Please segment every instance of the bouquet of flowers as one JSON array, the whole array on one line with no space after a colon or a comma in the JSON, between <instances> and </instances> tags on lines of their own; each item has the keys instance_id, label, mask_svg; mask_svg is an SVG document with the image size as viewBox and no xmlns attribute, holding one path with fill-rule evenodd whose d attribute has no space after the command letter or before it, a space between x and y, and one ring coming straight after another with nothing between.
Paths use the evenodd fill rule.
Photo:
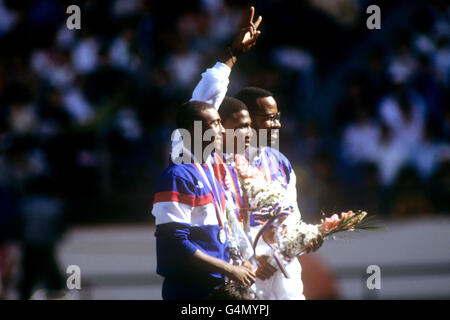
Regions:
<instances>
[{"instance_id":1,"label":"bouquet of flowers","mask_svg":"<svg viewBox=\"0 0 450 320\"><path fill-rule=\"evenodd\" d=\"M276 203L282 203L284 200L286 191L279 181L266 181L264 174L258 169L249 165L248 161L242 156L236 158L236 168L238 172L240 184L244 192L252 211L259 211L265 208L270 208Z\"/></svg>"},{"instance_id":2,"label":"bouquet of flowers","mask_svg":"<svg viewBox=\"0 0 450 320\"><path fill-rule=\"evenodd\" d=\"M377 227L370 224L368 219L364 220L368 214L364 211L359 211L357 212L350 211L346 212L342 212L340 217L336 214L334 214L330 217L321 220L321 224L315 225L311 224L307 224L300 220L293 223L287 219L279 224L277 231L277 245L284 257L291 259L298 256L303 253L308 243L320 234L326 239L336 233L345 231L366 230L376 229Z\"/></svg>"},{"instance_id":3,"label":"bouquet of flowers","mask_svg":"<svg viewBox=\"0 0 450 320\"><path fill-rule=\"evenodd\" d=\"M275 234L276 242L270 245L273 251L272 256L273 265L278 266L285 277L290 278L285 267L293 259L304 253L309 243L320 235L325 239L330 238L333 234L344 231L365 230L370 230L379 228L370 224L369 219L364 220L367 215L365 211L352 212L354 211L342 212L340 218L336 213L329 218L322 219L321 224L316 225L312 224L308 224L296 217L289 215L284 219L280 213L283 209L278 203L274 207L268 210L263 210L262 216L267 222L259 232L254 245L255 246L261 235L269 224L275 226Z\"/></svg>"},{"instance_id":4,"label":"bouquet of flowers","mask_svg":"<svg viewBox=\"0 0 450 320\"><path fill-rule=\"evenodd\" d=\"M260 238L267 229L271 226L275 226L275 243L268 244L271 248L272 255L269 261L273 266L278 266L285 277L289 277L285 268L287 263L304 252L311 240L316 239L320 234L325 239L338 232L358 230L362 229L367 230L379 228L371 225L366 217L367 213L363 211L356 212L350 211L342 213L340 217L336 214L328 218L322 219L321 224L316 225L304 223L298 215L293 215L294 209L292 206L283 206L286 191L278 181L266 181L262 172L255 168L249 165L246 159L241 157L236 159L236 168L238 172L241 185L252 211L253 218L265 222L255 237L253 248L255 249Z\"/></svg>"}]
</instances>

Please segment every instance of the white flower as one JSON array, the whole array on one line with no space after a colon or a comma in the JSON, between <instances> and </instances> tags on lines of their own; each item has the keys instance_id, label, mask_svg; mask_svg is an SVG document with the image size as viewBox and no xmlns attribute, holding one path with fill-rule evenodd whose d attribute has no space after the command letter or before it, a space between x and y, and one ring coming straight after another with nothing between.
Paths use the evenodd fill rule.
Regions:
<instances>
[{"instance_id":1,"label":"white flower","mask_svg":"<svg viewBox=\"0 0 450 320\"><path fill-rule=\"evenodd\" d=\"M287 218L280 229L284 230L278 232L279 245L281 250L287 255L292 258L296 257L301 253L311 240L317 237L319 233L319 229L317 225L307 224L301 221L297 221L295 224L290 221L286 222Z\"/></svg>"},{"instance_id":2,"label":"white flower","mask_svg":"<svg viewBox=\"0 0 450 320\"><path fill-rule=\"evenodd\" d=\"M258 178L253 178L251 179L245 179L243 184L243 188L246 192L248 196L249 200L249 204L253 210L257 211L266 208L272 207L276 203L282 203L284 199L285 190L280 182L276 181L268 182L264 179Z\"/></svg>"},{"instance_id":3,"label":"white flower","mask_svg":"<svg viewBox=\"0 0 450 320\"><path fill-rule=\"evenodd\" d=\"M277 221L273 224L277 227L277 238L279 250L283 251L288 257L293 258L299 255L304 249L307 244L319 234L319 230L318 226L304 223L298 218L290 215L280 225ZM249 205L253 211L260 211L263 209L272 209L277 202L282 206L285 201L285 197L286 191L282 184L278 181L267 182L264 178L258 177L256 178L248 178L240 180L243 189L247 196Z\"/></svg>"}]
</instances>

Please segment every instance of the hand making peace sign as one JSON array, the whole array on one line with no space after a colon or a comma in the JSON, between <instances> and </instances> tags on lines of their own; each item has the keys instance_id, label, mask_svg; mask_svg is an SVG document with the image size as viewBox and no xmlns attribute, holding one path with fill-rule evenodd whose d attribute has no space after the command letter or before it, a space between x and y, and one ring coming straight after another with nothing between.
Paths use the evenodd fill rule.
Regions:
<instances>
[{"instance_id":1,"label":"hand making peace sign","mask_svg":"<svg viewBox=\"0 0 450 320\"><path fill-rule=\"evenodd\" d=\"M250 50L256 43L257 39L261 33L258 28L263 18L260 15L256 21L257 22L253 22L255 10L255 8L251 7L249 12L249 16L237 37L234 40L230 48L233 54L238 55L246 52Z\"/></svg>"},{"instance_id":2,"label":"hand making peace sign","mask_svg":"<svg viewBox=\"0 0 450 320\"><path fill-rule=\"evenodd\" d=\"M236 62L239 55L248 51L256 44L257 39L261 33L258 28L263 18L260 15L257 20L253 23L255 8L251 6L248 17L245 21L239 33L235 38L232 43L227 49L226 57L224 60L225 64L232 68Z\"/></svg>"}]
</instances>

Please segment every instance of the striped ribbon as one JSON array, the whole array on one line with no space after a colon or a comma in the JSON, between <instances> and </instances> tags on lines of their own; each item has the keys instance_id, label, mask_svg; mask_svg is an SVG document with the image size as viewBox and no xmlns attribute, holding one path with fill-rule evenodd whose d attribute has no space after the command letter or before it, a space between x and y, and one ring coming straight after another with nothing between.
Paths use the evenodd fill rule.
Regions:
<instances>
[{"instance_id":1,"label":"striped ribbon","mask_svg":"<svg viewBox=\"0 0 450 320\"><path fill-rule=\"evenodd\" d=\"M235 197L236 198L235 203L237 205L239 212L240 213L242 206L243 206L241 194L239 187L235 182L233 176L229 167L228 164L225 163L221 157L216 154L215 160L215 166L219 167L219 172L224 183L226 187ZM239 220L242 221L242 219L239 213Z\"/></svg>"},{"instance_id":2,"label":"striped ribbon","mask_svg":"<svg viewBox=\"0 0 450 320\"><path fill-rule=\"evenodd\" d=\"M276 263L280 269L280 270L282 273L286 278L290 278L288 274L286 269L285 269L283 265L280 261L275 253L275 251L271 244L266 244L271 248L274 253L272 255ZM284 261L288 263L290 261L286 261L286 259L283 259Z\"/></svg>"},{"instance_id":3,"label":"striped ribbon","mask_svg":"<svg viewBox=\"0 0 450 320\"><path fill-rule=\"evenodd\" d=\"M253 248L255 252L257 244L260 238L265 231L273 224L276 219L289 215L292 212L293 208L292 206L286 207L282 207L278 202L274 206L268 209L262 209L261 211L255 212L251 215L256 219L254 220L265 221L264 225L258 232L256 236L253 244ZM286 278L289 278L287 272L278 258L275 254L272 255L281 271ZM283 254L283 261L290 262L289 258ZM269 244L268 244L271 248L273 247Z\"/></svg>"}]
</instances>

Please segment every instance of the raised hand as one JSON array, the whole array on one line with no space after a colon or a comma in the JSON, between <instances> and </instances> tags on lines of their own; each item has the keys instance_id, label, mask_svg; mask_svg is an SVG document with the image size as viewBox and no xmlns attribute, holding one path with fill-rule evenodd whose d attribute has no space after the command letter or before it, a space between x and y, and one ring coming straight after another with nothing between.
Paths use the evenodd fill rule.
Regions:
<instances>
[{"instance_id":1,"label":"raised hand","mask_svg":"<svg viewBox=\"0 0 450 320\"><path fill-rule=\"evenodd\" d=\"M257 39L261 33L258 29L263 17L259 16L258 18L254 23L253 19L254 19L255 8L251 7L249 11L249 16L245 23L240 32L234 40L230 48L233 54L237 56L242 53L249 51L256 43Z\"/></svg>"},{"instance_id":2,"label":"raised hand","mask_svg":"<svg viewBox=\"0 0 450 320\"><path fill-rule=\"evenodd\" d=\"M253 22L255 10L252 6L249 11L249 15L239 33L235 38L232 43L227 49L227 52L224 53L224 59L222 60L228 67L232 68L236 62L239 55L248 51L256 44L257 39L261 33L258 28L262 20L261 16L254 22Z\"/></svg>"}]
</instances>

